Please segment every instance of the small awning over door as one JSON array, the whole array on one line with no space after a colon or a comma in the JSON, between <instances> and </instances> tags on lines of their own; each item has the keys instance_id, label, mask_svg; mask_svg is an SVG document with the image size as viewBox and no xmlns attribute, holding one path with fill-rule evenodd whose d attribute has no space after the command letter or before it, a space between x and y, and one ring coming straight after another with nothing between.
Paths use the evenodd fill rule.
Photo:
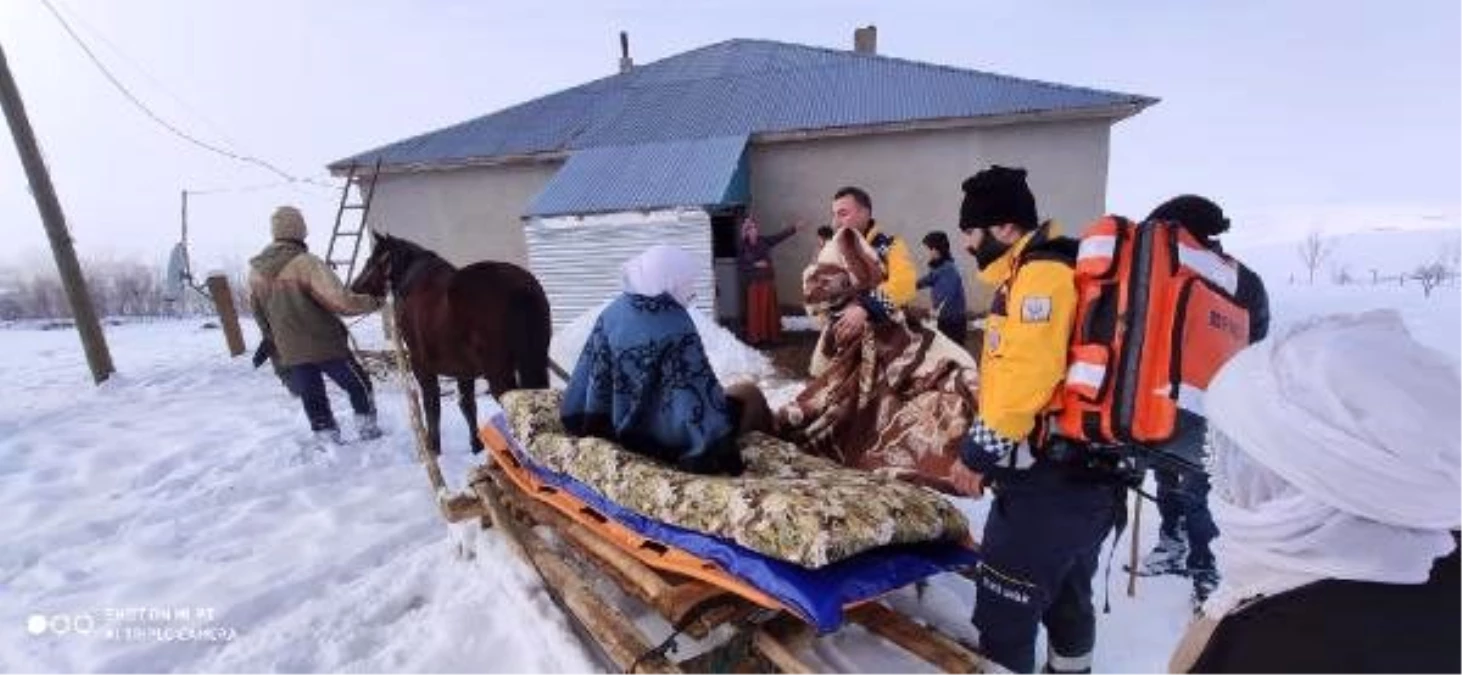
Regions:
<instances>
[{"instance_id":1,"label":"small awning over door","mask_svg":"<svg viewBox=\"0 0 1462 675\"><path fill-rule=\"evenodd\" d=\"M746 165L746 135L593 148L575 151L529 205L525 218L652 210L679 207L710 208L747 203L749 184Z\"/></svg>"}]
</instances>

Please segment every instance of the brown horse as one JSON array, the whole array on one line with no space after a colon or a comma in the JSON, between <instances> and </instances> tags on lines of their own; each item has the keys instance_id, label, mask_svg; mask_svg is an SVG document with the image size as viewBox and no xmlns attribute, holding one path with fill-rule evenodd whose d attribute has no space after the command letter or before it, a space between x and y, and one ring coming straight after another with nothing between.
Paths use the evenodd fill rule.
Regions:
<instances>
[{"instance_id":1,"label":"brown horse","mask_svg":"<svg viewBox=\"0 0 1462 675\"><path fill-rule=\"evenodd\" d=\"M530 272L506 262L479 262L459 270L434 253L404 239L375 234L373 251L351 291L383 298L389 288L396 296L396 325L409 351L412 369L419 385L428 428L430 450L440 454L440 375L457 379L459 404L468 424L473 452L484 449L477 435L475 380L484 376L496 397L517 388L548 388L548 350L552 332L549 303L539 282Z\"/></svg>"}]
</instances>

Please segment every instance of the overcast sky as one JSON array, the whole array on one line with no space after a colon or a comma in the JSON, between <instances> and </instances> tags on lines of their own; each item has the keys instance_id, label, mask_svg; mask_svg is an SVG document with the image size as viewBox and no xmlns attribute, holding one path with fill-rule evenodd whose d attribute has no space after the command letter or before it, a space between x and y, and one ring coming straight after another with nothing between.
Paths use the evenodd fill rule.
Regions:
<instances>
[{"instance_id":1,"label":"overcast sky","mask_svg":"<svg viewBox=\"0 0 1462 675\"><path fill-rule=\"evenodd\" d=\"M489 112L612 73L617 66L619 29L630 31L632 55L641 64L732 37L758 38L850 49L855 26L876 23L881 54L1159 97L1162 103L1115 126L1107 209L1140 216L1165 197L1188 190L1209 194L1225 205L1248 237L1265 227L1345 229L1385 221L1456 223L1462 180L1462 72L1459 68L1459 3L1454 0L1392 2L1276 1L937 2L503 2L396 0L51 0L113 72L159 115L200 138L266 159L292 173L325 180L324 164L355 152ZM38 0L0 0L0 39L31 115L82 256L145 256L160 262L178 237L179 191L252 188L277 182L277 176L206 153L162 131L111 87ZM312 245L323 247L339 193L306 184L193 197L190 234L197 268L239 264L266 242L269 211L278 203L299 203L310 220ZM0 263L50 263L42 228L10 138L0 135ZM964 176L949 176L952 191Z\"/></svg>"}]
</instances>

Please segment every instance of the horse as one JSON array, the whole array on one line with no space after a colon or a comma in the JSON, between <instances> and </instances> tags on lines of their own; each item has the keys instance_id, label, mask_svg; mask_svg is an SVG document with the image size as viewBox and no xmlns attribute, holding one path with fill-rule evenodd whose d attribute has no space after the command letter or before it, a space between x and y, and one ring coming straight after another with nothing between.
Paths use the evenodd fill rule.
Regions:
<instances>
[{"instance_id":1,"label":"horse","mask_svg":"<svg viewBox=\"0 0 1462 675\"><path fill-rule=\"evenodd\" d=\"M477 434L475 379L485 377L494 397L518 388L549 388L549 347L552 331L549 302L538 280L528 270L506 262L480 262L458 269L437 254L405 239L373 232L374 247L358 278L351 285L351 291L383 298L389 289L396 296L396 327L408 348L411 366L420 389L427 425L429 450L440 455L440 375L457 379L458 404L468 424L472 451L479 454L484 447Z\"/></svg>"}]
</instances>

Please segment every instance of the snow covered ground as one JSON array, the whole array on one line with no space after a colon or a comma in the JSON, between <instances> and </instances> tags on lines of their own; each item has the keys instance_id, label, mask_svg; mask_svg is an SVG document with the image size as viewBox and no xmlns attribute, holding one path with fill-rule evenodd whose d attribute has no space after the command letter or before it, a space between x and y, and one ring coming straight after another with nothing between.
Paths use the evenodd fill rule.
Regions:
<instances>
[{"instance_id":1,"label":"snow covered ground","mask_svg":"<svg viewBox=\"0 0 1462 675\"><path fill-rule=\"evenodd\" d=\"M377 441L350 444L324 456L300 450L307 433L299 408L268 371L225 356L222 335L196 319L125 325L106 331L120 374L101 388L91 386L74 332L15 327L0 332L0 523L0 671L579 671L600 669L526 566L508 554L491 532L470 538L443 525L414 456L402 392L392 384L379 385L378 399L389 435ZM1144 579L1134 600L1124 595L1126 542L1118 544L1110 585L1112 612L1100 616L1097 671L1159 671L1188 618L1187 585L1177 578ZM1450 286L1424 299L1417 288L1273 285L1277 321L1285 324L1316 313L1396 307L1421 339L1457 359L1462 331L1458 289ZM853 629L815 643L813 661L827 668L860 671L928 671L928 666L900 656L875 636ZM962 577L939 577L921 601L910 590L893 596L892 603L966 638L974 588ZM443 405L444 469L457 486L470 463L464 424L452 405ZM759 369L757 361L721 340L712 360ZM1153 541L1156 517L1149 505L1143 520L1144 549ZM978 530L985 504L962 502ZM336 414L347 419L348 405L335 391ZM459 557L457 542L466 540L477 556ZM1106 582L1096 581L1099 603Z\"/></svg>"}]
</instances>

